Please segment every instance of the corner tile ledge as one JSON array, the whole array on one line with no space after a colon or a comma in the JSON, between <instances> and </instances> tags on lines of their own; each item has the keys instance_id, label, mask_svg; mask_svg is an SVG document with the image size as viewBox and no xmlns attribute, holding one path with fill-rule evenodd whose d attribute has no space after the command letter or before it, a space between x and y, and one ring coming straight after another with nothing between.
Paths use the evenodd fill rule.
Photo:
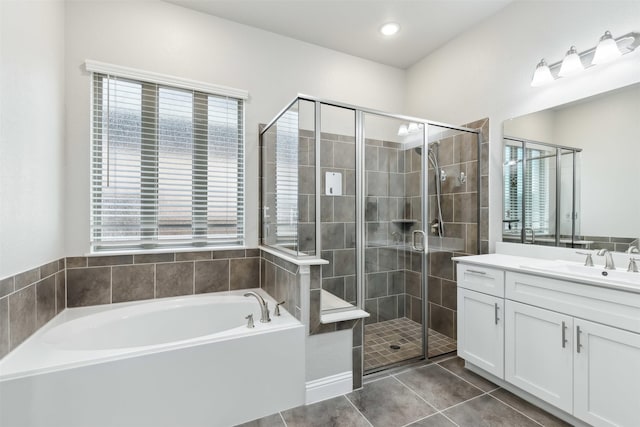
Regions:
<instances>
[{"instance_id":1,"label":"corner tile ledge","mask_svg":"<svg viewBox=\"0 0 640 427\"><path fill-rule=\"evenodd\" d=\"M351 310L331 313L321 314L320 321L323 324L333 323L343 321L349 320L353 320L370 317L370 314L363 310L359 309Z\"/></svg>"},{"instance_id":2,"label":"corner tile ledge","mask_svg":"<svg viewBox=\"0 0 640 427\"><path fill-rule=\"evenodd\" d=\"M312 256L297 257L286 254L282 252L266 246L259 246L259 249L263 251L273 255L299 266L321 265L325 264L329 264L329 261L319 258Z\"/></svg>"}]
</instances>

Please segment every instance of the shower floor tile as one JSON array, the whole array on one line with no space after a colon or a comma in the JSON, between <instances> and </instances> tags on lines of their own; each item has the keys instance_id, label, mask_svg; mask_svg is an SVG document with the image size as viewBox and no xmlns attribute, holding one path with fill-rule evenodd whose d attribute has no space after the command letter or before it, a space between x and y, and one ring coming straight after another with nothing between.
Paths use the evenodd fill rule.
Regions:
<instances>
[{"instance_id":1,"label":"shower floor tile","mask_svg":"<svg viewBox=\"0 0 640 427\"><path fill-rule=\"evenodd\" d=\"M393 364L422 355L422 325L407 318L400 318L392 320L365 325L365 350L364 367L366 371ZM428 358L451 352L456 351L457 345L456 341L429 328L429 350ZM397 349L390 348L392 345L401 347Z\"/></svg>"}]
</instances>

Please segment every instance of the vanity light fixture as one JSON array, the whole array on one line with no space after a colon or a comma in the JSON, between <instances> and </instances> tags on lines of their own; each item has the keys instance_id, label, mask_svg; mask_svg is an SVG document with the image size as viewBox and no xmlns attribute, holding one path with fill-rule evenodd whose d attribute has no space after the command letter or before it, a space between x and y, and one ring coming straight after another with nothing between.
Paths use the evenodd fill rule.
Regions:
<instances>
[{"instance_id":1,"label":"vanity light fixture","mask_svg":"<svg viewBox=\"0 0 640 427\"><path fill-rule=\"evenodd\" d=\"M398 136L405 136L409 134L408 128L406 124L403 124L399 126L398 132Z\"/></svg>"},{"instance_id":2,"label":"vanity light fixture","mask_svg":"<svg viewBox=\"0 0 640 427\"><path fill-rule=\"evenodd\" d=\"M593 66L610 62L624 55L634 51L640 44L640 33L636 32L631 32L614 39L610 32L606 31L599 41L598 45L580 53L573 45L566 54L563 60L548 65L543 58L537 65L531 82L531 86L536 87L544 85L560 78L564 78L578 73Z\"/></svg>"},{"instance_id":3,"label":"vanity light fixture","mask_svg":"<svg viewBox=\"0 0 640 427\"><path fill-rule=\"evenodd\" d=\"M582 63L575 46L571 46L567 52L562 62L560 70L558 74L561 77L565 77L573 75L578 73L584 70L584 66Z\"/></svg>"},{"instance_id":4,"label":"vanity light fixture","mask_svg":"<svg viewBox=\"0 0 640 427\"><path fill-rule=\"evenodd\" d=\"M394 22L390 22L385 24L380 28L380 33L384 35L385 36L390 36L394 35L398 32L400 28L399 24L398 24Z\"/></svg>"},{"instance_id":5,"label":"vanity light fixture","mask_svg":"<svg viewBox=\"0 0 640 427\"><path fill-rule=\"evenodd\" d=\"M414 122L410 122L407 124L401 124L398 129L398 136L407 136L407 135L419 132L421 128L419 124Z\"/></svg>"},{"instance_id":6,"label":"vanity light fixture","mask_svg":"<svg viewBox=\"0 0 640 427\"><path fill-rule=\"evenodd\" d=\"M595 64L600 64L604 63L609 62L616 59L622 55L618 46L614 39L609 31L605 31L604 35L600 39L595 51L592 63Z\"/></svg>"}]
</instances>

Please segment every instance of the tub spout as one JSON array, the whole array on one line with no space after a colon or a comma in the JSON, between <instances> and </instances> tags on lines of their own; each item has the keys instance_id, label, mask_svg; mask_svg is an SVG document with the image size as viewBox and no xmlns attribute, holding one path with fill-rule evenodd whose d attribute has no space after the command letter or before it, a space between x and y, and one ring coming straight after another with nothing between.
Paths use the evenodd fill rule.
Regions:
<instances>
[{"instance_id":1,"label":"tub spout","mask_svg":"<svg viewBox=\"0 0 640 427\"><path fill-rule=\"evenodd\" d=\"M248 292L243 295L246 297L253 296L257 299L261 309L261 317L260 321L263 323L266 323L271 321L269 313L268 304L260 295L255 292L251 291Z\"/></svg>"}]
</instances>

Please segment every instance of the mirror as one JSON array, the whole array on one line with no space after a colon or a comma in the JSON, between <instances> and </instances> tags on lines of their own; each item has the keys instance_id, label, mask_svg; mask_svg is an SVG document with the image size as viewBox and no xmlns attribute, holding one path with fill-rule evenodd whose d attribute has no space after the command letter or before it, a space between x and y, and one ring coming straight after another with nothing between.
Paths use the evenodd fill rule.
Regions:
<instances>
[{"instance_id":1,"label":"mirror","mask_svg":"<svg viewBox=\"0 0 640 427\"><path fill-rule=\"evenodd\" d=\"M640 158L640 83L505 121L503 125L504 164L503 195L503 241L518 242L591 249L605 248L614 251L625 251L632 245L637 247L640 234L640 190L639 184Z\"/></svg>"}]
</instances>

